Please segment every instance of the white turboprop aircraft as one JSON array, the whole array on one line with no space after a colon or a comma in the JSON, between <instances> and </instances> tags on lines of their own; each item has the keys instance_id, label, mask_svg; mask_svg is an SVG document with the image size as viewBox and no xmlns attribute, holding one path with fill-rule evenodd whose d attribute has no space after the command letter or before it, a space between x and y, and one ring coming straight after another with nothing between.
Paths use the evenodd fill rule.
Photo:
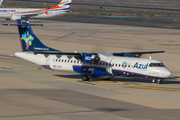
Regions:
<instances>
[{"instance_id":1,"label":"white turboprop aircraft","mask_svg":"<svg viewBox=\"0 0 180 120\"><path fill-rule=\"evenodd\" d=\"M47 8L0 8L0 17L5 18L8 20L15 20L25 18L25 19L32 18L47 18L54 17L66 14L66 13L70 12L70 8L71 0L62 0L58 5L50 8L45 9ZM1 1L2 3L2 0Z\"/></svg>"},{"instance_id":2,"label":"white turboprop aircraft","mask_svg":"<svg viewBox=\"0 0 180 120\"><path fill-rule=\"evenodd\" d=\"M17 24L3 24L6 25L13 25L18 26L18 27L22 49L23 52L16 52L15 55L21 58L37 64L48 68L53 70L72 71L80 73L82 75L82 79L83 81L87 81L92 77L97 77L105 79L110 79L111 77L118 76L136 77L145 78L149 78L154 80L158 80L158 83L163 83L164 78L169 78L171 75L171 71L167 68L166 68L162 62L158 60L152 59L138 58L143 54L161 53L165 51L156 51L136 52L132 52L110 53L76 53L62 52L46 46L39 40L33 32L31 26L34 25L39 25L37 24L31 24L26 20L17 20Z\"/></svg>"}]
</instances>

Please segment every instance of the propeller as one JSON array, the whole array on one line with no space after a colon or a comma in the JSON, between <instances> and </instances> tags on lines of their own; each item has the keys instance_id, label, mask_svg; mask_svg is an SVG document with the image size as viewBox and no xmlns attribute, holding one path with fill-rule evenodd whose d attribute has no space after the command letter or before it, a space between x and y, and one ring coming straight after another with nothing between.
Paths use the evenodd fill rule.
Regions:
<instances>
[{"instance_id":1,"label":"propeller","mask_svg":"<svg viewBox=\"0 0 180 120\"><path fill-rule=\"evenodd\" d=\"M135 44L134 45L131 50L130 52L135 52L146 51L142 45L137 43ZM139 57L143 58L147 58L147 55L144 54Z\"/></svg>"}]
</instances>

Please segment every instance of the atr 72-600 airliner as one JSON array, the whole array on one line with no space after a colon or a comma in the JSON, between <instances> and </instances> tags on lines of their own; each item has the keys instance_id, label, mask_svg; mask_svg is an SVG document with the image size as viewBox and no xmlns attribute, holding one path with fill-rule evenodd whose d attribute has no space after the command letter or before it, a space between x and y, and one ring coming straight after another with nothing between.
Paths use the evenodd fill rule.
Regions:
<instances>
[{"instance_id":1,"label":"atr 72-600 airliner","mask_svg":"<svg viewBox=\"0 0 180 120\"><path fill-rule=\"evenodd\" d=\"M47 8L0 8L0 17L5 18L8 20L15 20L24 18L28 19L29 18L48 18L57 16L62 15L63 15L70 12L70 8L71 0L63 0L56 6L52 7L45 9Z\"/></svg>"},{"instance_id":2,"label":"atr 72-600 airliner","mask_svg":"<svg viewBox=\"0 0 180 120\"><path fill-rule=\"evenodd\" d=\"M155 79L158 80L158 83L163 83L163 80L170 77L171 75L171 71L167 68L165 66L161 61L153 59L149 59L141 58L139 57L143 54L161 53L165 51L154 51L136 52L132 52L110 53L76 53L62 52L58 50L45 46L36 36L33 32L31 26L35 25L39 25L37 24L31 24L26 20L17 20L17 24L5 24L8 25L17 25L18 27L19 32L20 36L20 41L22 48L22 52L16 52L15 55L21 58L37 64L48 68L53 70L72 71L79 73L82 75L82 79L83 81L87 81L92 77L96 77L106 79L110 79L111 77L118 76L136 77L145 78Z\"/></svg>"}]
</instances>

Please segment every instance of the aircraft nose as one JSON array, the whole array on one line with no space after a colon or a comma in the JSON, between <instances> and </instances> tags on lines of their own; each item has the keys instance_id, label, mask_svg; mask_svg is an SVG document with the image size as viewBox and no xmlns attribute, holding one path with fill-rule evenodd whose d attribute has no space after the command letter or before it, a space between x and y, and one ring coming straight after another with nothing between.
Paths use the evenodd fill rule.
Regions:
<instances>
[{"instance_id":1,"label":"aircraft nose","mask_svg":"<svg viewBox=\"0 0 180 120\"><path fill-rule=\"evenodd\" d=\"M168 69L167 68L164 72L164 76L167 78L169 78L172 74L170 70Z\"/></svg>"}]
</instances>

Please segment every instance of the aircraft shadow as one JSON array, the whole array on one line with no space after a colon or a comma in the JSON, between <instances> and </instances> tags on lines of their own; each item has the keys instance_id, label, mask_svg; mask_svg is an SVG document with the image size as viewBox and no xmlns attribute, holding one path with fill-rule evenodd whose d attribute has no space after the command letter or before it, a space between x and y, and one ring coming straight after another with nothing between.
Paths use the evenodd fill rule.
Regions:
<instances>
[{"instance_id":1,"label":"aircraft shadow","mask_svg":"<svg viewBox=\"0 0 180 120\"><path fill-rule=\"evenodd\" d=\"M97 111L110 112L116 112L123 111L127 111L127 109L123 109L113 108L99 108L95 110Z\"/></svg>"},{"instance_id":2,"label":"aircraft shadow","mask_svg":"<svg viewBox=\"0 0 180 120\"><path fill-rule=\"evenodd\" d=\"M35 116L50 115L73 115L73 116L77 114L78 115L88 114L89 113L99 111L112 112L125 111L125 109L120 109L106 108L101 108L99 109L100 108L97 109L84 111L80 111L70 112L57 112L59 111L55 112L48 112L44 113L30 114L16 115L14 115L0 116L0 118L4 119L2 118L7 118L22 117L31 117Z\"/></svg>"},{"instance_id":3,"label":"aircraft shadow","mask_svg":"<svg viewBox=\"0 0 180 120\"><path fill-rule=\"evenodd\" d=\"M110 80L104 80L101 78L91 78L92 81L110 81L114 82L112 81L116 82L118 81L125 82L132 82L147 83L152 83L152 80L150 79L140 79L136 78L124 77L113 77L115 78L111 78ZM176 80L179 78L180 78L179 76L173 76L167 79L165 79L163 84L180 84L180 81ZM54 75L58 77L68 78L77 79L81 80L81 75Z\"/></svg>"},{"instance_id":4,"label":"aircraft shadow","mask_svg":"<svg viewBox=\"0 0 180 120\"><path fill-rule=\"evenodd\" d=\"M66 78L70 78L77 79L81 79L81 75L54 75L54 76Z\"/></svg>"}]
</instances>

